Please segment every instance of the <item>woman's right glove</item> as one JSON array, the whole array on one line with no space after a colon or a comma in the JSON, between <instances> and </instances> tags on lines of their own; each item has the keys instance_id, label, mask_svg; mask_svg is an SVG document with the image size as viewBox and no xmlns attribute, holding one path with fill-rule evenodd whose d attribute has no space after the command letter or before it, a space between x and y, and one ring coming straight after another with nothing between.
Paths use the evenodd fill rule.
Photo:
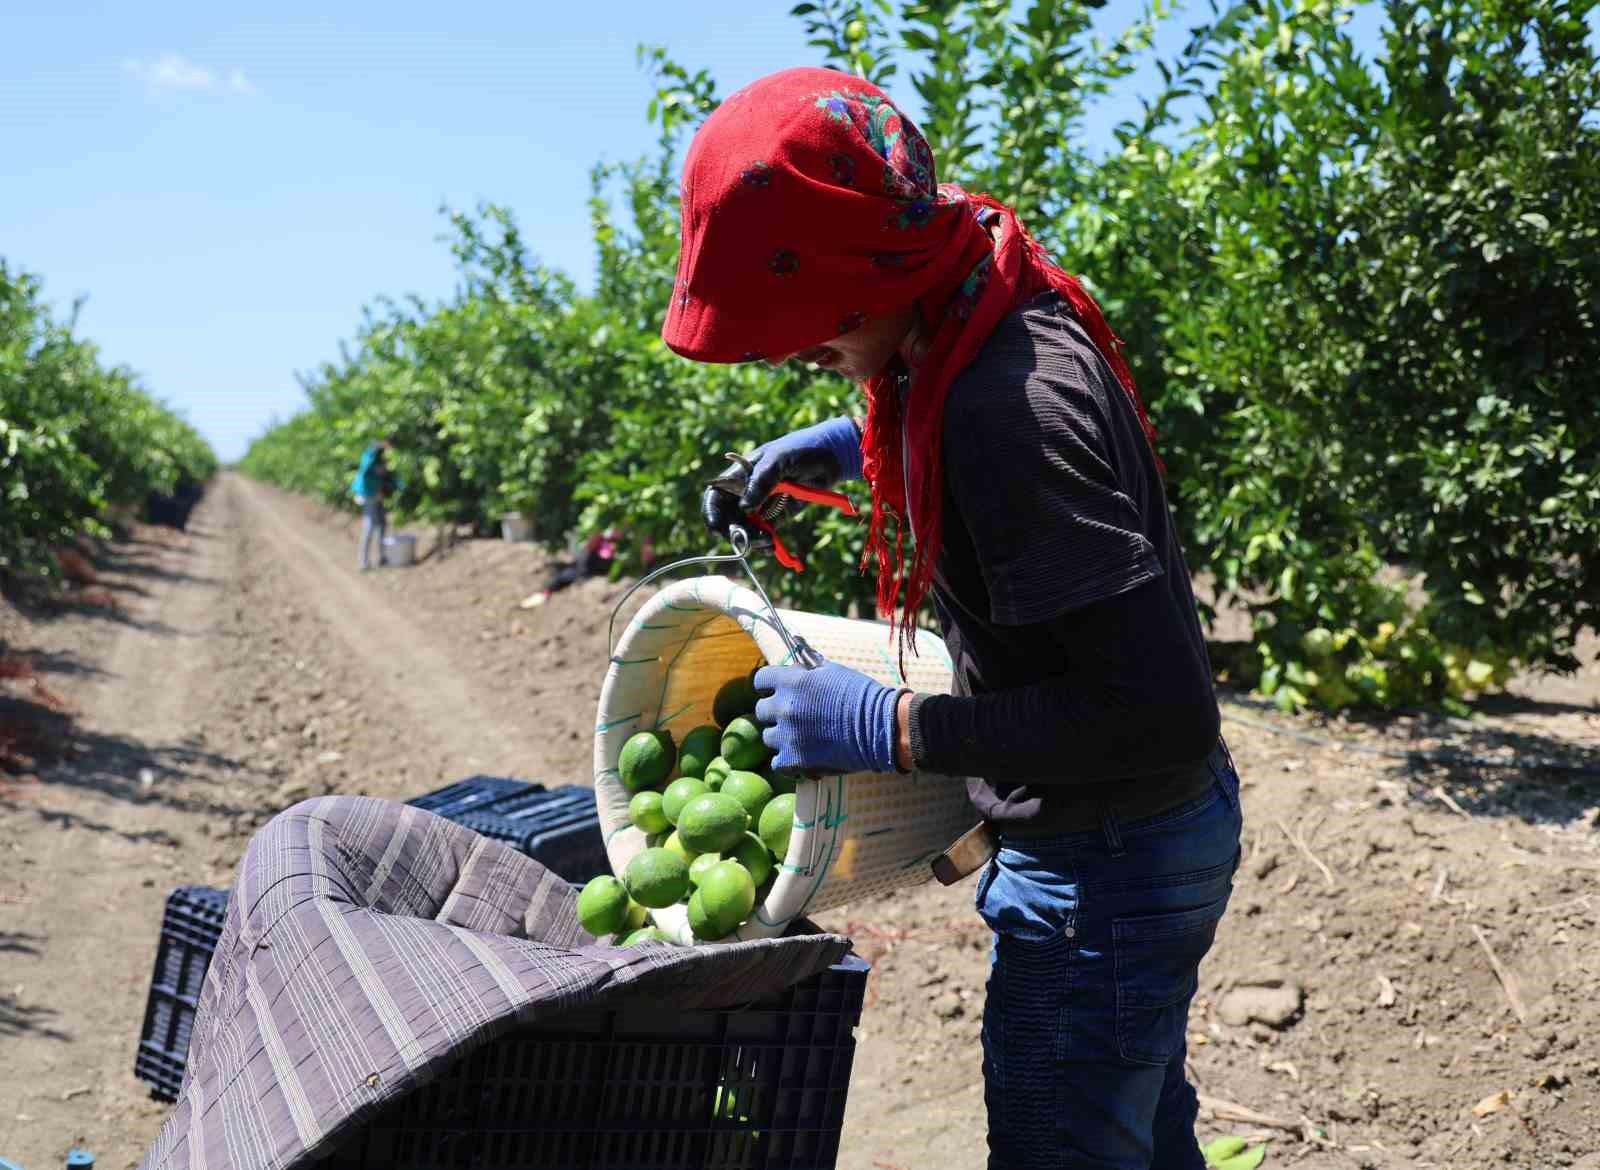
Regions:
<instances>
[{"instance_id":1,"label":"woman's right glove","mask_svg":"<svg viewBox=\"0 0 1600 1170\"><path fill-rule=\"evenodd\" d=\"M731 524L745 524L746 513L760 509L780 481L788 480L806 486L825 489L845 481L859 479L862 474L861 434L853 420L842 416L787 434L760 447L748 457L753 469L747 474L743 466L732 464L722 479L745 482L742 495L738 498L717 487L707 487L702 499L702 516L709 530L725 539Z\"/></svg>"}]
</instances>

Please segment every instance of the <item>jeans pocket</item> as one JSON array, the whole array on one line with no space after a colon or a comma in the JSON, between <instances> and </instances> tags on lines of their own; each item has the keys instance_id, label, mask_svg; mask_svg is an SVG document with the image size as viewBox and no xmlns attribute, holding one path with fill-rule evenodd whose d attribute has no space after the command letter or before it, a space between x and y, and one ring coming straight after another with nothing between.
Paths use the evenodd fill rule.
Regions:
<instances>
[{"instance_id":1,"label":"jeans pocket","mask_svg":"<svg viewBox=\"0 0 1600 1170\"><path fill-rule=\"evenodd\" d=\"M1198 966L1210 948L1228 900L1225 895L1210 904L1186 911L1119 918L1112 923L1118 1043L1122 1059L1140 1064L1165 1065L1177 1054L1183 1044L1189 1003L1198 987Z\"/></svg>"},{"instance_id":2,"label":"jeans pocket","mask_svg":"<svg viewBox=\"0 0 1600 1170\"><path fill-rule=\"evenodd\" d=\"M1001 849L991 862L980 882L975 901L977 911L992 931L1006 938L1031 943L1045 942L1057 937L1071 924L1078 908L1078 888L1075 876L1067 867L1016 850Z\"/></svg>"}]
</instances>

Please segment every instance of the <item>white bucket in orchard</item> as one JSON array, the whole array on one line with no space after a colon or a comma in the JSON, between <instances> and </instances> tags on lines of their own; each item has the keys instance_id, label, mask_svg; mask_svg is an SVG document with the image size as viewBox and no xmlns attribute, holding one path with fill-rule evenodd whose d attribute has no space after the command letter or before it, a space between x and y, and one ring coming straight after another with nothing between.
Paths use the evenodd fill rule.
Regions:
<instances>
[{"instance_id":1,"label":"white bucket in orchard","mask_svg":"<svg viewBox=\"0 0 1600 1170\"><path fill-rule=\"evenodd\" d=\"M412 566L416 559L416 536L408 533L398 533L384 538L383 543L384 559L390 566Z\"/></svg>"},{"instance_id":2,"label":"white bucket in orchard","mask_svg":"<svg viewBox=\"0 0 1600 1170\"><path fill-rule=\"evenodd\" d=\"M532 516L525 513L507 513L502 515L502 537L505 542L531 542L534 538L534 525Z\"/></svg>"},{"instance_id":3,"label":"white bucket in orchard","mask_svg":"<svg viewBox=\"0 0 1600 1170\"><path fill-rule=\"evenodd\" d=\"M923 630L917 637L917 656L907 652L902 679L886 624L787 610L772 611L754 590L721 576L699 576L667 585L639 609L616 642L601 691L594 749L595 785L600 822L613 872L621 876L631 859L647 847L645 834L632 825L628 810L630 796L616 770L623 743L640 730L666 729L678 743L694 727L713 723L713 701L720 686L764 663L781 664L793 658L777 621L795 638L825 658L863 672L881 682L925 692L949 692L953 665L941 639ZM930 862L976 822L964 780L937 775L855 773L799 782L790 844L771 889L731 940L777 936L801 916L931 879ZM652 911L655 924L682 943L694 943L684 905Z\"/></svg>"}]
</instances>

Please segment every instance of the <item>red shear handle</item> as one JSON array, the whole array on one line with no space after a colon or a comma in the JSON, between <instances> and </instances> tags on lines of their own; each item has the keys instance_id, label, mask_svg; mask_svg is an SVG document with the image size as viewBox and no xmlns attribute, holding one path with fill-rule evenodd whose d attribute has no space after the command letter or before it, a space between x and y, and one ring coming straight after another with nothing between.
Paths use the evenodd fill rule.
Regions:
<instances>
[{"instance_id":1,"label":"red shear handle","mask_svg":"<svg viewBox=\"0 0 1600 1170\"><path fill-rule=\"evenodd\" d=\"M772 494L787 495L805 502L821 504L836 508L848 516L854 517L859 516L859 512L848 496L839 492L811 487L782 479L775 486Z\"/></svg>"},{"instance_id":2,"label":"red shear handle","mask_svg":"<svg viewBox=\"0 0 1600 1170\"><path fill-rule=\"evenodd\" d=\"M833 507L852 517L858 516L859 512L851 500L843 493L810 487L786 480L776 483L772 495L787 495L806 502L821 504ZM787 549L773 527L758 510L747 513L747 520L753 528L763 533L771 540L774 554L781 565L793 571L804 572L804 563Z\"/></svg>"},{"instance_id":3,"label":"red shear handle","mask_svg":"<svg viewBox=\"0 0 1600 1170\"><path fill-rule=\"evenodd\" d=\"M766 535L771 541L774 554L781 565L793 571L803 572L805 567L803 562L787 549L771 524L757 510L747 513L747 522L755 529Z\"/></svg>"}]
</instances>

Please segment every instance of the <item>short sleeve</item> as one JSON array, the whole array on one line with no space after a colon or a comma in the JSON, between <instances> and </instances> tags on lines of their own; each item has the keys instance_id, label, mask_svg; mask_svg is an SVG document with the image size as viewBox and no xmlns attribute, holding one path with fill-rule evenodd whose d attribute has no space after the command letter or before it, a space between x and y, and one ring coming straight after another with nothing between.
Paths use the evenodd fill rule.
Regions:
<instances>
[{"instance_id":1,"label":"short sleeve","mask_svg":"<svg viewBox=\"0 0 1600 1170\"><path fill-rule=\"evenodd\" d=\"M1029 330L1011 322L997 335L950 389L943 426L944 464L952 498L968 531L990 599L991 620L1003 626L1044 622L1125 592L1162 575L1161 562L1143 524L1135 485L1124 481L1142 471L1129 465L1116 429L1122 424L1101 372L1063 330Z\"/></svg>"}]
</instances>

